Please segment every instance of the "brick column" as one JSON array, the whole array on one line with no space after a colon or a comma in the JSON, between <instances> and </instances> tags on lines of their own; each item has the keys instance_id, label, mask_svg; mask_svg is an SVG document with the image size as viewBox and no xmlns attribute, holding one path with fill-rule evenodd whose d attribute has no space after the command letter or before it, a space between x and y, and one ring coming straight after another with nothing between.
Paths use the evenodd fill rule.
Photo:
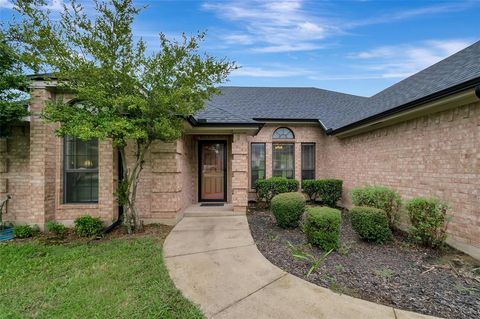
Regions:
<instances>
[{"instance_id":1,"label":"brick column","mask_svg":"<svg viewBox=\"0 0 480 319\"><path fill-rule=\"evenodd\" d=\"M154 222L158 222L170 224L175 224L181 216L179 216L182 208L182 169L181 160L183 149L183 144L179 141L171 143L166 143L159 141L155 141L151 146L151 176L152 180L151 195L151 211L143 216L145 223Z\"/></svg>"},{"instance_id":2,"label":"brick column","mask_svg":"<svg viewBox=\"0 0 480 319\"><path fill-rule=\"evenodd\" d=\"M6 195L8 191L8 180L6 176L6 173L8 173L7 149L7 142L6 138L0 138L0 201L3 200Z\"/></svg>"},{"instance_id":3,"label":"brick column","mask_svg":"<svg viewBox=\"0 0 480 319\"><path fill-rule=\"evenodd\" d=\"M118 181L118 164L117 160L116 149L114 148L111 140L107 140L103 141L99 141L99 190L98 215L102 217L105 221L112 222L118 218L118 206L116 198L114 194L116 190L116 186Z\"/></svg>"},{"instance_id":4,"label":"brick column","mask_svg":"<svg viewBox=\"0 0 480 319\"><path fill-rule=\"evenodd\" d=\"M56 144L53 125L46 124L40 117L41 112L44 106L45 102L53 97L52 93L44 87L36 87L31 90L30 112L31 110L30 125L30 197L29 199L31 212L26 222L32 224L37 224L42 228L47 220L54 219L55 209L55 146Z\"/></svg>"},{"instance_id":5,"label":"brick column","mask_svg":"<svg viewBox=\"0 0 480 319\"><path fill-rule=\"evenodd\" d=\"M244 134L233 134L232 151L232 171L233 175L232 180L232 202L235 212L241 212L245 214L248 203L248 145L247 136Z\"/></svg>"},{"instance_id":6,"label":"brick column","mask_svg":"<svg viewBox=\"0 0 480 319\"><path fill-rule=\"evenodd\" d=\"M294 164L295 174L294 178L301 183L301 168L302 170L301 163L301 143L297 142L294 145Z\"/></svg>"}]
</instances>

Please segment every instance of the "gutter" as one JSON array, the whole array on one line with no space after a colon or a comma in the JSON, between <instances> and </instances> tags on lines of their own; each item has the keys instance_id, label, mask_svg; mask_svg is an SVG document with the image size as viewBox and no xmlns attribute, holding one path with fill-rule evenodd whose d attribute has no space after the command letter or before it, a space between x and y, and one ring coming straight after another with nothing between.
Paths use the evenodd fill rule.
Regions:
<instances>
[{"instance_id":1,"label":"gutter","mask_svg":"<svg viewBox=\"0 0 480 319\"><path fill-rule=\"evenodd\" d=\"M262 125L262 123L223 123L215 122L211 123L207 122L199 122L197 121L196 125L193 126L198 127L244 127L248 128L249 127L256 128Z\"/></svg>"},{"instance_id":2,"label":"gutter","mask_svg":"<svg viewBox=\"0 0 480 319\"><path fill-rule=\"evenodd\" d=\"M476 87L475 92L476 96L480 99L480 85Z\"/></svg>"},{"instance_id":3,"label":"gutter","mask_svg":"<svg viewBox=\"0 0 480 319\"><path fill-rule=\"evenodd\" d=\"M374 115L361 120L336 129L329 132L328 135L333 135L351 130L355 128L360 126L365 125L376 120L379 120L392 115L395 115L404 111L412 109L424 104L435 101L460 92L470 89L475 89L475 93L476 97L480 98L480 77L478 77L460 84L441 91L413 101L407 103L388 110Z\"/></svg>"},{"instance_id":4,"label":"gutter","mask_svg":"<svg viewBox=\"0 0 480 319\"><path fill-rule=\"evenodd\" d=\"M314 119L296 118L253 118L253 120L260 122L286 122L290 123L294 122L309 123L318 123L319 121L318 119Z\"/></svg>"}]
</instances>

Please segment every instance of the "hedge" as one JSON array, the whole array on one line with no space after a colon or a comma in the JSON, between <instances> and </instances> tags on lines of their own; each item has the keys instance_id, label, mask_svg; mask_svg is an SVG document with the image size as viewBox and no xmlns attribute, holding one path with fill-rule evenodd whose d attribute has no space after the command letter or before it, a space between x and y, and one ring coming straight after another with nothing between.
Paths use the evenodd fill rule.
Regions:
<instances>
[{"instance_id":1,"label":"hedge","mask_svg":"<svg viewBox=\"0 0 480 319\"><path fill-rule=\"evenodd\" d=\"M446 238L447 216L448 205L437 199L431 198L414 198L406 203L406 208L408 212L412 226L411 231L410 232L414 239L426 246L435 248L443 245Z\"/></svg>"},{"instance_id":2,"label":"hedge","mask_svg":"<svg viewBox=\"0 0 480 319\"><path fill-rule=\"evenodd\" d=\"M330 207L336 207L337 202L341 199L342 191L343 181L338 179L320 179L316 180L306 180L302 182L303 192L309 196L310 200L313 201L318 198L326 205Z\"/></svg>"},{"instance_id":3,"label":"hedge","mask_svg":"<svg viewBox=\"0 0 480 319\"><path fill-rule=\"evenodd\" d=\"M308 242L321 248L326 251L333 249L338 249L340 242L339 238L341 225L341 214L340 210L328 207L317 207L313 208L308 208L306 216L304 230L307 236Z\"/></svg>"},{"instance_id":4,"label":"hedge","mask_svg":"<svg viewBox=\"0 0 480 319\"><path fill-rule=\"evenodd\" d=\"M390 229L393 229L398 218L398 214L401 207L401 200L400 195L391 189L386 187L380 186L368 186L361 188L354 188L350 193L351 199L354 205L359 206L366 206L384 210L386 214Z\"/></svg>"},{"instance_id":5,"label":"hedge","mask_svg":"<svg viewBox=\"0 0 480 319\"><path fill-rule=\"evenodd\" d=\"M16 225L14 226L13 227L13 237L18 238L29 238L34 236L37 231L32 226L28 225Z\"/></svg>"},{"instance_id":6,"label":"hedge","mask_svg":"<svg viewBox=\"0 0 480 319\"><path fill-rule=\"evenodd\" d=\"M283 193L275 196L272 200L271 206L271 210L277 222L277 225L283 228L294 227L298 226L299 222L300 221L305 210L305 198L301 193L295 192L289 193Z\"/></svg>"},{"instance_id":7,"label":"hedge","mask_svg":"<svg viewBox=\"0 0 480 319\"><path fill-rule=\"evenodd\" d=\"M386 213L380 209L372 207L353 207L349 213L352 227L361 238L367 241L373 242L381 244L390 239L392 235L389 225Z\"/></svg>"},{"instance_id":8,"label":"hedge","mask_svg":"<svg viewBox=\"0 0 480 319\"><path fill-rule=\"evenodd\" d=\"M99 217L95 218L91 216L87 215L79 217L74 221L75 227L75 231L79 236L86 237L95 236L93 235L98 235L103 228L103 223Z\"/></svg>"},{"instance_id":9,"label":"hedge","mask_svg":"<svg viewBox=\"0 0 480 319\"><path fill-rule=\"evenodd\" d=\"M293 192L297 192L299 188L299 183L297 180L289 179L281 177L273 177L263 180L257 180L255 187L258 201L264 201L269 207L273 197L279 194L284 193Z\"/></svg>"}]
</instances>

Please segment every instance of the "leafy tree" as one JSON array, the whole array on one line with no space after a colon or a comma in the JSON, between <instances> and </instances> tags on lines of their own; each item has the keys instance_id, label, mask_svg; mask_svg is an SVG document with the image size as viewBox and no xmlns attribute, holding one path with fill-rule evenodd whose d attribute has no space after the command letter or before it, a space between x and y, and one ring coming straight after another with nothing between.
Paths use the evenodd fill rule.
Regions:
<instances>
[{"instance_id":1,"label":"leafy tree","mask_svg":"<svg viewBox=\"0 0 480 319\"><path fill-rule=\"evenodd\" d=\"M157 51L149 53L143 40L135 38L132 31L132 23L142 9L134 6L132 0L95 0L96 15L88 16L81 4L71 1L55 19L43 0L16 0L15 4L18 12L22 15L22 23L13 25L10 31L23 45L23 58L35 70L49 70L60 89L74 93L76 103L58 99L47 104L42 115L48 121L62 124L56 131L59 136L72 136L86 140L95 138L111 140L122 158L124 176L118 186L117 197L120 204L124 205L125 220L129 233L140 226L135 202L138 183L148 149L153 140L173 141L181 137L185 118L203 108L205 100L217 92L216 85L224 81L235 66L232 62L199 52L199 45L204 39L204 33L191 37L184 36L180 41L171 41L163 34L159 34L159 47ZM134 158L127 156L127 143L134 151Z\"/></svg>"},{"instance_id":2,"label":"leafy tree","mask_svg":"<svg viewBox=\"0 0 480 319\"><path fill-rule=\"evenodd\" d=\"M23 92L28 86L26 77L22 75L22 68L14 49L10 45L2 32L0 32L0 138L5 138L11 134L11 130L14 125L19 123L22 118L28 115L28 111L25 105L25 93Z\"/></svg>"}]
</instances>

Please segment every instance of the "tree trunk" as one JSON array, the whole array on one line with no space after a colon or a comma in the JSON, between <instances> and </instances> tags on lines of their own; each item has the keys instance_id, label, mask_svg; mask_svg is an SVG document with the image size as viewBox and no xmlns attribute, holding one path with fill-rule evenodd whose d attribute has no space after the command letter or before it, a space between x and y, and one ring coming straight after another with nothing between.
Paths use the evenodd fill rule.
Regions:
<instances>
[{"instance_id":1,"label":"tree trunk","mask_svg":"<svg viewBox=\"0 0 480 319\"><path fill-rule=\"evenodd\" d=\"M117 194L119 205L124 205L124 223L126 226L129 234L136 231L140 231L142 227L136 207L136 198L137 190L140 174L143 169L146 154L151 143L150 141L135 141L136 145L135 158L135 162L132 168L129 168L126 155L125 146L118 147L121 158L123 173L123 179L119 183Z\"/></svg>"}]
</instances>

